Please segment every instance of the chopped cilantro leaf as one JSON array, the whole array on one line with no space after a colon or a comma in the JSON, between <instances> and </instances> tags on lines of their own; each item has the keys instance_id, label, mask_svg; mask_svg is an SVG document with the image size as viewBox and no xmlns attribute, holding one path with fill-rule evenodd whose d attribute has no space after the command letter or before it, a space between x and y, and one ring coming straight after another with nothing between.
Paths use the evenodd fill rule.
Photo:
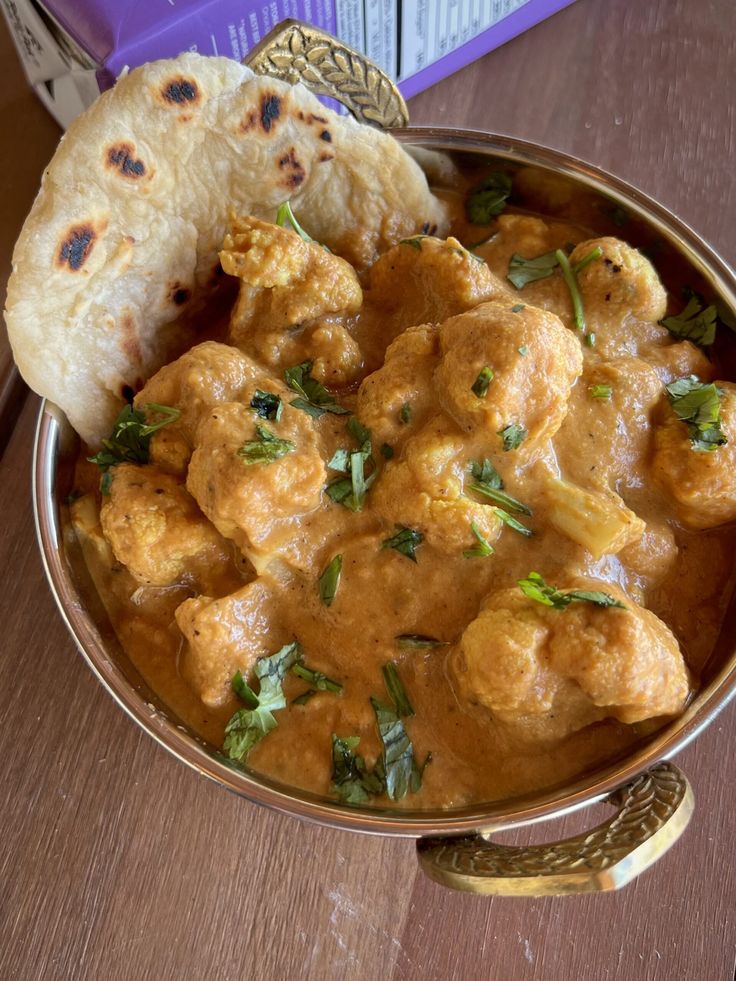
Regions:
<instances>
[{"instance_id":1,"label":"chopped cilantro leaf","mask_svg":"<svg viewBox=\"0 0 736 981\"><path fill-rule=\"evenodd\" d=\"M382 549L391 548L417 563L416 552L417 547L423 542L424 538L422 533L413 529L400 525L396 525L394 535L383 541L381 547Z\"/></svg>"},{"instance_id":2,"label":"chopped cilantro leaf","mask_svg":"<svg viewBox=\"0 0 736 981\"><path fill-rule=\"evenodd\" d=\"M504 485L500 476L488 459L484 459L482 463L478 461L471 461L470 472L473 479L471 486L472 490L489 498L502 505L509 510L531 516L532 512L528 507L502 490Z\"/></svg>"},{"instance_id":3,"label":"chopped cilantro leaf","mask_svg":"<svg viewBox=\"0 0 736 981\"><path fill-rule=\"evenodd\" d=\"M233 691L246 703L246 707L238 710L230 719L225 728L224 752L232 760L243 761L254 746L278 725L273 712L284 707L286 703L282 685L287 672L299 659L301 652L299 642L293 642L283 647L273 655L259 659L255 666L255 674L261 685L257 694L246 683L239 671L232 680Z\"/></svg>"},{"instance_id":4,"label":"chopped cilantro leaf","mask_svg":"<svg viewBox=\"0 0 736 981\"><path fill-rule=\"evenodd\" d=\"M160 429L178 420L181 414L179 409L156 403L148 403L138 410L126 404L116 419L110 437L102 440L100 450L88 460L98 466L103 476L101 485L103 494L109 493L111 478L107 471L121 462L147 463L149 458L149 446L152 435ZM146 422L147 415L157 415L163 417L155 422Z\"/></svg>"},{"instance_id":5,"label":"chopped cilantro leaf","mask_svg":"<svg viewBox=\"0 0 736 981\"><path fill-rule=\"evenodd\" d=\"M360 736L340 737L332 733L332 751L333 769L330 789L343 803L355 805L367 802L371 796L380 795L384 790L384 782L380 774L369 772L362 756L355 753L360 741Z\"/></svg>"},{"instance_id":6,"label":"chopped cilantro leaf","mask_svg":"<svg viewBox=\"0 0 736 981\"><path fill-rule=\"evenodd\" d=\"M526 356L528 354L529 350L528 346L524 345L522 345L517 349L519 354L522 356Z\"/></svg>"},{"instance_id":7,"label":"chopped cilantro leaf","mask_svg":"<svg viewBox=\"0 0 736 981\"><path fill-rule=\"evenodd\" d=\"M423 235L420 235L405 239L399 242L400 245L406 245L415 249L421 252L421 241L429 236Z\"/></svg>"},{"instance_id":8,"label":"chopped cilantro leaf","mask_svg":"<svg viewBox=\"0 0 736 981\"><path fill-rule=\"evenodd\" d=\"M281 418L283 410L283 404L281 398L277 395L257 389L254 393L249 406L253 408L260 417L272 421L279 422Z\"/></svg>"},{"instance_id":9,"label":"chopped cilantro leaf","mask_svg":"<svg viewBox=\"0 0 736 981\"><path fill-rule=\"evenodd\" d=\"M527 578L518 580L518 585L525 596L543 605L560 610L564 609L573 602L588 602L601 607L613 607L625 609L624 605L609 594L597 591L575 590L560 591L555 587L547 584L541 575L536 572L530 572Z\"/></svg>"},{"instance_id":10,"label":"chopped cilantro leaf","mask_svg":"<svg viewBox=\"0 0 736 981\"><path fill-rule=\"evenodd\" d=\"M511 313L518 313L525 309L526 304L516 303L511 308Z\"/></svg>"},{"instance_id":11,"label":"chopped cilantro leaf","mask_svg":"<svg viewBox=\"0 0 736 981\"><path fill-rule=\"evenodd\" d=\"M395 639L399 647L403 649L422 649L446 646L447 642L441 641L429 636L418 634L404 634L397 635Z\"/></svg>"},{"instance_id":12,"label":"chopped cilantro leaf","mask_svg":"<svg viewBox=\"0 0 736 981\"><path fill-rule=\"evenodd\" d=\"M696 344L703 346L710 346L715 342L717 311L715 305L711 305L704 308L697 296L691 295L685 307L679 315L667 317L660 321L673 335L689 340Z\"/></svg>"},{"instance_id":13,"label":"chopped cilantro leaf","mask_svg":"<svg viewBox=\"0 0 736 981\"><path fill-rule=\"evenodd\" d=\"M299 661L292 666L291 670L294 675L314 686L315 691L328 691L337 694L343 693L343 686L339 683L331 679L321 672L309 669Z\"/></svg>"},{"instance_id":14,"label":"chopped cilantro leaf","mask_svg":"<svg viewBox=\"0 0 736 981\"><path fill-rule=\"evenodd\" d=\"M400 410L399 415L399 419L400 423L405 425L409 423L411 419L412 411L411 406L409 402L404 402Z\"/></svg>"},{"instance_id":15,"label":"chopped cilantro leaf","mask_svg":"<svg viewBox=\"0 0 736 981\"><path fill-rule=\"evenodd\" d=\"M328 607L332 605L338 588L341 574L342 564L342 555L338 554L332 559L319 578L319 593L323 604Z\"/></svg>"},{"instance_id":16,"label":"chopped cilantro leaf","mask_svg":"<svg viewBox=\"0 0 736 981\"><path fill-rule=\"evenodd\" d=\"M264 426L256 425L255 429L257 438L245 443L236 452L246 465L267 464L279 459L295 449L295 444L289 440L278 437Z\"/></svg>"},{"instance_id":17,"label":"chopped cilantro leaf","mask_svg":"<svg viewBox=\"0 0 736 981\"><path fill-rule=\"evenodd\" d=\"M350 414L350 410L339 405L332 394L320 383L311 377L313 362L307 361L287 369L284 374L287 385L298 394L299 398L292 400L291 405L304 411L314 418L318 418L326 412L337 414Z\"/></svg>"},{"instance_id":18,"label":"chopped cilantro leaf","mask_svg":"<svg viewBox=\"0 0 736 981\"><path fill-rule=\"evenodd\" d=\"M497 433L502 439L504 451L510 451L518 448L527 436L527 431L516 423L511 423Z\"/></svg>"},{"instance_id":19,"label":"chopped cilantro leaf","mask_svg":"<svg viewBox=\"0 0 736 981\"><path fill-rule=\"evenodd\" d=\"M347 422L347 429L351 436L360 444L358 449L349 450L343 449L337 450L327 466L349 475L332 481L326 488L326 492L332 500L343 505L353 512L358 512L362 510L367 492L375 480L378 473L372 453L371 432L354 417ZM374 468L368 476L365 471L368 466Z\"/></svg>"},{"instance_id":20,"label":"chopped cilantro leaf","mask_svg":"<svg viewBox=\"0 0 736 981\"><path fill-rule=\"evenodd\" d=\"M714 451L718 446L726 445L728 441L721 428L720 401L721 392L714 383L702 383L694 374L675 381L665 387L672 409L681 421L687 425L691 443L693 450L700 452Z\"/></svg>"},{"instance_id":21,"label":"chopped cilantro leaf","mask_svg":"<svg viewBox=\"0 0 736 981\"><path fill-rule=\"evenodd\" d=\"M594 399L612 399L613 390L612 386L608 384L590 384L588 389Z\"/></svg>"},{"instance_id":22,"label":"chopped cilantro leaf","mask_svg":"<svg viewBox=\"0 0 736 981\"><path fill-rule=\"evenodd\" d=\"M384 459L389 460L393 458L394 454L394 449L387 443L383 443L380 449L381 454Z\"/></svg>"},{"instance_id":23,"label":"chopped cilantro leaf","mask_svg":"<svg viewBox=\"0 0 736 981\"><path fill-rule=\"evenodd\" d=\"M401 800L409 792L414 764L413 746L406 731L404 724L396 711L372 696L370 700L374 710L383 750L382 757L382 770L384 775L386 795L393 801Z\"/></svg>"},{"instance_id":24,"label":"chopped cilantro leaf","mask_svg":"<svg viewBox=\"0 0 736 981\"><path fill-rule=\"evenodd\" d=\"M511 256L507 277L517 289L521 289L530 283L546 278L552 275L558 264L557 254L554 250L550 252L533 258L526 258L516 253Z\"/></svg>"},{"instance_id":25,"label":"chopped cilantro leaf","mask_svg":"<svg viewBox=\"0 0 736 981\"><path fill-rule=\"evenodd\" d=\"M483 366L471 388L474 394L479 398L484 398L487 394L491 382L494 376L493 370L488 366Z\"/></svg>"},{"instance_id":26,"label":"chopped cilantro leaf","mask_svg":"<svg viewBox=\"0 0 736 981\"><path fill-rule=\"evenodd\" d=\"M532 536L533 532L502 508L496 507L493 510L501 521L519 533L527 537Z\"/></svg>"},{"instance_id":27,"label":"chopped cilantro leaf","mask_svg":"<svg viewBox=\"0 0 736 981\"><path fill-rule=\"evenodd\" d=\"M478 543L471 548L463 551L464 558L482 557L486 557L494 554L494 549L481 532L475 522L471 521L471 531Z\"/></svg>"},{"instance_id":28,"label":"chopped cilantro leaf","mask_svg":"<svg viewBox=\"0 0 736 981\"><path fill-rule=\"evenodd\" d=\"M397 714L401 717L410 717L415 714L411 703L402 683L398 673L396 662L391 661L383 665L382 671L386 688L395 706Z\"/></svg>"},{"instance_id":29,"label":"chopped cilantro leaf","mask_svg":"<svg viewBox=\"0 0 736 981\"><path fill-rule=\"evenodd\" d=\"M489 175L470 190L466 203L466 212L468 219L472 224L481 225L488 225L492 219L503 211L512 190L512 180L506 173L496 172Z\"/></svg>"}]
</instances>

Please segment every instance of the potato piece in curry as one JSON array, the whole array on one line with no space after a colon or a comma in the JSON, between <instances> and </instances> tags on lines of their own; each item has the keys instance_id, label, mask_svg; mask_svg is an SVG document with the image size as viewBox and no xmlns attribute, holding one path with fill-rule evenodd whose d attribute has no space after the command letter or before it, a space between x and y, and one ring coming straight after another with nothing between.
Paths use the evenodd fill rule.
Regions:
<instances>
[{"instance_id":1,"label":"potato piece in curry","mask_svg":"<svg viewBox=\"0 0 736 981\"><path fill-rule=\"evenodd\" d=\"M220 256L241 290L230 322L230 345L206 340L157 373L136 396L135 407L168 405L178 417L151 436L149 462L113 466L110 495L102 500L102 528L125 572L115 579L117 619L147 616L162 629L124 632L132 658L150 682L185 720L242 765L349 804L449 807L512 796L563 781L624 751L648 730L681 711L718 633L733 576L736 508L736 384L718 381L705 353L660 325L668 297L651 262L624 242L536 216L503 214L492 238L473 255L457 240L418 236L392 247L360 278L347 262L294 230L247 216L235 218ZM566 248L587 322L585 334L577 329L570 287L557 267L519 289L506 278L513 255L530 258ZM201 564L232 563L233 550L243 555L239 581L218 592L216 577L197 578ZM709 398L707 422L670 395L684 377L698 405ZM400 760L386 752L389 729L401 740ZM134 637L156 636L156 656ZM101 578L108 550L95 550ZM141 607L141 586L152 593Z\"/></svg>"}]
</instances>

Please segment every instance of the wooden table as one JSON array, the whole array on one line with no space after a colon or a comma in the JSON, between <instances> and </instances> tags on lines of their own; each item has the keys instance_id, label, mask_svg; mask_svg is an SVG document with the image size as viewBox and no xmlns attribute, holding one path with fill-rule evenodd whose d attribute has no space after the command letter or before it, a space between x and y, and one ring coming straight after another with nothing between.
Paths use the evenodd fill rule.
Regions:
<instances>
[{"instance_id":1,"label":"wooden table","mask_svg":"<svg viewBox=\"0 0 736 981\"><path fill-rule=\"evenodd\" d=\"M434 885L418 871L413 846L405 841L352 836L298 823L235 798L179 764L132 724L101 689L75 650L50 597L36 549L29 496L31 444L38 400L30 396L21 410L0 467L0 488L3 645L0 654L0 748L3 776L0 798L0 978L17 979L336 979L545 979L642 979L722 981L733 978L736 899L734 795L736 716L733 705L677 760L693 782L697 813L683 839L658 865L620 893L539 901L485 899L456 894ZM573 6L412 101L412 121L484 128L547 143L609 169L658 198L709 240L727 259L736 256L733 198L735 34L732 0L579 0ZM57 137L55 125L26 88L4 27L0 29L2 129L0 276L8 274L10 249ZM550 839L598 821L598 812L545 829Z\"/></svg>"}]
</instances>

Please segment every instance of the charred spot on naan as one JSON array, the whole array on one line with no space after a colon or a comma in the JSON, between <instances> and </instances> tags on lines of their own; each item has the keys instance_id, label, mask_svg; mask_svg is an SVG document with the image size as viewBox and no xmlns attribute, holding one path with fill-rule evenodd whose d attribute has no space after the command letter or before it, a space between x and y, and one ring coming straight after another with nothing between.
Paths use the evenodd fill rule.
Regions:
<instances>
[{"instance_id":1,"label":"charred spot on naan","mask_svg":"<svg viewBox=\"0 0 736 981\"><path fill-rule=\"evenodd\" d=\"M88 221L69 227L65 232L56 250L56 266L61 269L66 268L72 272L78 272L87 261L100 234L104 231L106 224L100 224L96 227L94 222Z\"/></svg>"},{"instance_id":2,"label":"charred spot on naan","mask_svg":"<svg viewBox=\"0 0 736 981\"><path fill-rule=\"evenodd\" d=\"M181 76L175 78L169 79L163 86L160 91L163 99L168 105L180 107L186 105L197 105L201 100L201 94L195 81L185 77Z\"/></svg>"},{"instance_id":3,"label":"charred spot on naan","mask_svg":"<svg viewBox=\"0 0 736 981\"><path fill-rule=\"evenodd\" d=\"M267 133L271 132L282 113L282 98L273 93L265 92L262 96L261 100L260 119L263 130Z\"/></svg>"},{"instance_id":4,"label":"charred spot on naan","mask_svg":"<svg viewBox=\"0 0 736 981\"><path fill-rule=\"evenodd\" d=\"M144 161L136 157L135 148L130 142L121 142L110 145L105 154L105 167L117 171L121 176L135 181L144 176L147 171Z\"/></svg>"},{"instance_id":5,"label":"charred spot on naan","mask_svg":"<svg viewBox=\"0 0 736 981\"><path fill-rule=\"evenodd\" d=\"M279 158L278 165L285 175L283 184L288 188L297 188L302 184L306 176L304 167L296 156L295 148L291 147L288 152Z\"/></svg>"}]
</instances>

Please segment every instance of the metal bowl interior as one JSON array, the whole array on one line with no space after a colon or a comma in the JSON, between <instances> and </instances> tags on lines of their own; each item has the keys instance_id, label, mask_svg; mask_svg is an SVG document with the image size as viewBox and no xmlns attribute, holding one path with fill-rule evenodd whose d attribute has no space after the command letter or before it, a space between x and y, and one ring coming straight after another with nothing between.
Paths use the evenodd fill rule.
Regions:
<instances>
[{"instance_id":1,"label":"metal bowl interior","mask_svg":"<svg viewBox=\"0 0 736 981\"><path fill-rule=\"evenodd\" d=\"M598 800L662 759L670 759L705 727L736 693L736 603L733 596L719 637L702 678L702 685L683 715L641 742L625 756L580 776L576 781L522 797L449 810L404 810L348 807L281 784L247 769L235 768L212 745L208 745L167 708L128 659L114 633L82 559L65 502L72 485L73 462L79 443L64 415L52 403L42 403L34 451L33 495L37 532L47 577L64 621L93 672L119 705L150 735L182 761L232 791L256 803L305 819L347 830L412 837L496 830L559 816ZM666 283L690 283L708 298L736 311L736 278L728 266L698 235L641 192L593 167L558 152L517 140L468 131L411 128L395 132L399 141L449 153L470 166L501 164L509 169L534 168L543 177L554 177L556 188L587 195L600 212L600 234L618 234L636 246L657 251L657 266ZM568 217L564 201L552 216ZM627 228L618 228L622 213L627 216Z\"/></svg>"}]
</instances>

